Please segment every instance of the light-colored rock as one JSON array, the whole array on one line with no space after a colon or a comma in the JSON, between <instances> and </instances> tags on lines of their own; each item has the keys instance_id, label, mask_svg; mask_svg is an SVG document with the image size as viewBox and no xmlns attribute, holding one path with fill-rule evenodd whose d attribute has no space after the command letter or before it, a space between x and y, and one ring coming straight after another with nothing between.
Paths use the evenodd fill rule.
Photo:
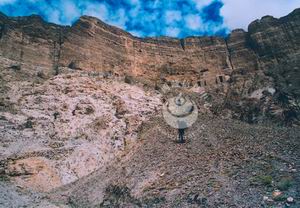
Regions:
<instances>
[{"instance_id":1,"label":"light-colored rock","mask_svg":"<svg viewBox=\"0 0 300 208\"><path fill-rule=\"evenodd\" d=\"M294 198L292 197L288 197L287 200L288 203L293 203L294 202Z\"/></svg>"},{"instance_id":2,"label":"light-colored rock","mask_svg":"<svg viewBox=\"0 0 300 208\"><path fill-rule=\"evenodd\" d=\"M161 105L159 95L150 91L146 92L140 87L110 80L105 80L79 73L59 75L30 89L28 82L8 84L11 91L7 92L12 96L11 102L17 106L17 114L12 114L8 112L0 112L6 119L5 127L0 133L3 138L7 138L8 142L0 141L8 147L1 147L2 151L1 159L4 159L13 155L15 159L8 163L8 175L13 176L16 182L21 185L45 191L74 181L96 170L105 166L137 139L139 126L158 110ZM24 127L30 117L30 124L29 128ZM117 116L121 111L122 117ZM9 125L15 128L10 129Z\"/></svg>"},{"instance_id":3,"label":"light-colored rock","mask_svg":"<svg viewBox=\"0 0 300 208\"><path fill-rule=\"evenodd\" d=\"M275 190L275 192L274 190L272 194L273 198L276 198L282 195L284 193L278 190Z\"/></svg>"}]
</instances>

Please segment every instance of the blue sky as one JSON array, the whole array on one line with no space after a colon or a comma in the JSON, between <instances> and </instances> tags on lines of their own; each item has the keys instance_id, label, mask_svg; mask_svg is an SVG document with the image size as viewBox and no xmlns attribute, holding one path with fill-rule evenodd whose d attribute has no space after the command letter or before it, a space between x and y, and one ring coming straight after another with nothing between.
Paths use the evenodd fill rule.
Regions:
<instances>
[{"instance_id":1,"label":"blue sky","mask_svg":"<svg viewBox=\"0 0 300 208\"><path fill-rule=\"evenodd\" d=\"M23 16L33 14L39 14L47 21L59 24L70 25L76 21L82 15L87 15L94 16L109 24L122 28L136 36L142 37L157 36L163 36L180 37L204 35L218 35L225 36L231 29L240 28L247 29L248 24L252 21L265 15L272 15L276 17L280 17L286 15L293 10L300 7L300 0L118 0L19 0L0 0L0 11L10 16Z\"/></svg>"}]
</instances>

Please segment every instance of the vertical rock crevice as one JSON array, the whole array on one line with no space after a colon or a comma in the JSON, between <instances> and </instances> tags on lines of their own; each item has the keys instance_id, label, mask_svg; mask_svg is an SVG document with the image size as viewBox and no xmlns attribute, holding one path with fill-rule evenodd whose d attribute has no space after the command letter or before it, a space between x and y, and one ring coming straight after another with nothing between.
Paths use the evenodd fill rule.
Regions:
<instances>
[{"instance_id":1,"label":"vertical rock crevice","mask_svg":"<svg viewBox=\"0 0 300 208\"><path fill-rule=\"evenodd\" d=\"M183 50L185 50L185 39L180 39L180 43Z\"/></svg>"},{"instance_id":2,"label":"vertical rock crevice","mask_svg":"<svg viewBox=\"0 0 300 208\"><path fill-rule=\"evenodd\" d=\"M23 28L22 27L21 34L21 40L20 49L19 62L18 64L20 67L21 68L23 62L24 52L24 48L23 50L24 44L24 40L25 36Z\"/></svg>"},{"instance_id":3,"label":"vertical rock crevice","mask_svg":"<svg viewBox=\"0 0 300 208\"><path fill-rule=\"evenodd\" d=\"M59 68L59 64L61 56L61 50L63 42L62 30L61 27L58 31L57 39L54 41L53 52L53 65L54 75L58 75L60 72Z\"/></svg>"},{"instance_id":4,"label":"vertical rock crevice","mask_svg":"<svg viewBox=\"0 0 300 208\"><path fill-rule=\"evenodd\" d=\"M6 24L7 19L6 21L7 18L6 15L0 12L0 40L1 40L5 33L6 27L7 27Z\"/></svg>"},{"instance_id":5,"label":"vertical rock crevice","mask_svg":"<svg viewBox=\"0 0 300 208\"><path fill-rule=\"evenodd\" d=\"M233 71L234 69L234 67L232 61L231 49L229 48L228 41L228 37L224 39L225 41L226 48L227 50L227 55L228 53L227 58L228 62L227 60L228 63L226 63L230 65L229 66Z\"/></svg>"},{"instance_id":6,"label":"vertical rock crevice","mask_svg":"<svg viewBox=\"0 0 300 208\"><path fill-rule=\"evenodd\" d=\"M5 24L1 24L3 25L0 25L0 41L4 35L5 31Z\"/></svg>"}]
</instances>

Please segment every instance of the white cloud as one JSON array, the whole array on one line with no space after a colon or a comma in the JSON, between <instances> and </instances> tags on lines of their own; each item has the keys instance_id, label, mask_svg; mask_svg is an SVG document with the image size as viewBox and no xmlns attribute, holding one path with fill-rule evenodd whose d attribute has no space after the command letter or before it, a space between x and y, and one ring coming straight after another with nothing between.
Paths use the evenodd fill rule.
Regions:
<instances>
[{"instance_id":1,"label":"white cloud","mask_svg":"<svg viewBox=\"0 0 300 208\"><path fill-rule=\"evenodd\" d=\"M126 23L128 20L128 18L125 10L123 9L119 9L112 15L110 15L110 20L111 24L120 28L125 28Z\"/></svg>"},{"instance_id":2,"label":"white cloud","mask_svg":"<svg viewBox=\"0 0 300 208\"><path fill-rule=\"evenodd\" d=\"M85 5L85 9L81 12L85 15L96 17L103 21L106 21L109 15L108 9L107 8L105 4L101 3L88 3Z\"/></svg>"},{"instance_id":3,"label":"white cloud","mask_svg":"<svg viewBox=\"0 0 300 208\"><path fill-rule=\"evenodd\" d=\"M167 27L166 30L165 35L171 37L178 37L179 33L180 35L181 30L179 28L173 27Z\"/></svg>"},{"instance_id":4,"label":"white cloud","mask_svg":"<svg viewBox=\"0 0 300 208\"><path fill-rule=\"evenodd\" d=\"M12 4L16 2L16 0L0 0L0 6L5 5Z\"/></svg>"},{"instance_id":5,"label":"white cloud","mask_svg":"<svg viewBox=\"0 0 300 208\"><path fill-rule=\"evenodd\" d=\"M137 36L158 36L162 35L175 36L180 36L208 34L212 35L228 29L232 29L241 28L246 29L251 22L266 15L272 15L276 17L280 17L286 15L297 7L300 7L300 0L186 0L185 4L179 5L177 0L153 0L149 1L141 0L124 0L126 4L119 3L113 4L112 1L80 0L0 0L1 11L9 15L16 16L28 15L32 13L42 14L48 21L60 24L71 24L82 15L87 15L96 17L108 23L130 31ZM202 14L203 8L215 1L219 1L225 3L221 9L221 16L224 17L224 22L205 21ZM216 8L215 12L218 12L218 8Z\"/></svg>"},{"instance_id":6,"label":"white cloud","mask_svg":"<svg viewBox=\"0 0 300 208\"><path fill-rule=\"evenodd\" d=\"M206 6L213 2L213 0L192 0L192 1L196 6L197 9L200 10L205 6Z\"/></svg>"},{"instance_id":7,"label":"white cloud","mask_svg":"<svg viewBox=\"0 0 300 208\"><path fill-rule=\"evenodd\" d=\"M130 9L129 13L130 17L134 18L137 17L140 11L140 6L138 6L140 5L136 6L131 9Z\"/></svg>"},{"instance_id":8,"label":"white cloud","mask_svg":"<svg viewBox=\"0 0 300 208\"><path fill-rule=\"evenodd\" d=\"M185 22L187 27L192 30L199 30L203 24L201 19L198 15L194 15L190 14L192 15L188 15L183 18L185 18Z\"/></svg>"},{"instance_id":9,"label":"white cloud","mask_svg":"<svg viewBox=\"0 0 300 208\"><path fill-rule=\"evenodd\" d=\"M259 19L263 16L267 15L271 15L278 18L286 15L295 9L300 7L300 0L241 0L223 0L224 5L221 10L221 14L224 18L225 24L231 29L241 28L246 29L249 24L254 20Z\"/></svg>"},{"instance_id":10,"label":"white cloud","mask_svg":"<svg viewBox=\"0 0 300 208\"><path fill-rule=\"evenodd\" d=\"M68 24L69 23L73 21L80 16L80 12L77 6L72 0L64 0L66 1L62 1L62 5L63 17L64 17L62 21L63 22Z\"/></svg>"},{"instance_id":11,"label":"white cloud","mask_svg":"<svg viewBox=\"0 0 300 208\"><path fill-rule=\"evenodd\" d=\"M55 10L51 10L53 11L49 11L48 21L49 20L51 22L58 24L60 23L60 15L61 15L59 11Z\"/></svg>"},{"instance_id":12,"label":"white cloud","mask_svg":"<svg viewBox=\"0 0 300 208\"><path fill-rule=\"evenodd\" d=\"M140 37L144 35L143 32L136 30L127 31L133 35L133 36Z\"/></svg>"},{"instance_id":13,"label":"white cloud","mask_svg":"<svg viewBox=\"0 0 300 208\"><path fill-rule=\"evenodd\" d=\"M165 16L165 22L168 24L174 23L174 21L179 21L183 18L182 17L181 11L177 11L173 10L172 11L168 10L170 11L166 11Z\"/></svg>"}]
</instances>

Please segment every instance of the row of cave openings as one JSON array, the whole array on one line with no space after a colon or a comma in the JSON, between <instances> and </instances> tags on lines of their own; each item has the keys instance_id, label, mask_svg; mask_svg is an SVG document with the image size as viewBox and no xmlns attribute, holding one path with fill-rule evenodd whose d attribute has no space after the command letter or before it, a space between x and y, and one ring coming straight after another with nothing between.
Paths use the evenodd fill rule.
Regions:
<instances>
[{"instance_id":1,"label":"row of cave openings","mask_svg":"<svg viewBox=\"0 0 300 208\"><path fill-rule=\"evenodd\" d=\"M225 80L224 76L220 75L221 76L217 76L215 79L215 84L221 84L225 82ZM207 81L206 80L202 80L201 82L201 80L197 82L197 84L199 87L203 87L207 86Z\"/></svg>"},{"instance_id":2,"label":"row of cave openings","mask_svg":"<svg viewBox=\"0 0 300 208\"><path fill-rule=\"evenodd\" d=\"M194 86L194 83L190 82L183 82L173 83L173 84L169 81L168 80L167 84L169 87L174 86L174 84L178 86L179 87L190 87ZM209 85L210 84L206 81L208 80L200 80L198 81L197 81L196 85L199 87L205 87ZM220 75L215 78L215 84L221 84L225 82L225 80L224 76Z\"/></svg>"}]
</instances>

